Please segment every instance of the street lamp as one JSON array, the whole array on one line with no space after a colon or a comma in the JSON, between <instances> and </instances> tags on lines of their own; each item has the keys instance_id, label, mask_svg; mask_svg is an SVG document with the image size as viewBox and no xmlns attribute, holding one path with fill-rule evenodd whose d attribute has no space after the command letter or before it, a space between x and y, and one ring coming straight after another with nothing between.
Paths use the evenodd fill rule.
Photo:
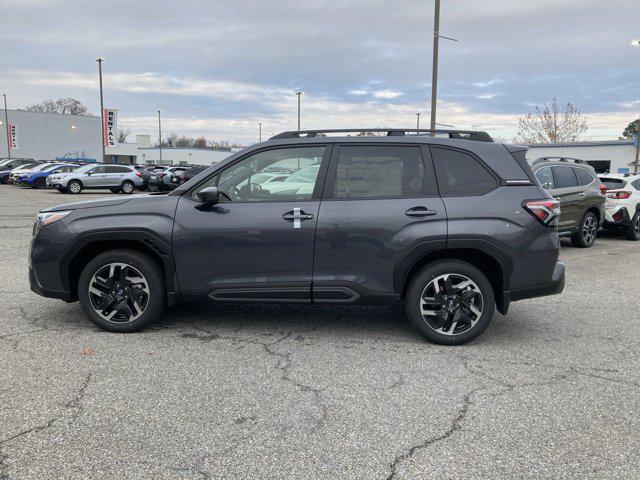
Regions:
<instances>
[{"instance_id":1,"label":"street lamp","mask_svg":"<svg viewBox=\"0 0 640 480\"><path fill-rule=\"evenodd\" d=\"M261 143L262 139L262 123L260 122L258 123L259 127L259 143Z\"/></svg>"},{"instance_id":2,"label":"street lamp","mask_svg":"<svg viewBox=\"0 0 640 480\"><path fill-rule=\"evenodd\" d=\"M99 69L99 78L100 100L100 106L101 128L101 133L102 155L102 162L106 161L105 160L105 147L104 114L103 91L102 63L102 62L106 61L106 58L99 57L94 61L98 63Z\"/></svg>"},{"instance_id":3,"label":"street lamp","mask_svg":"<svg viewBox=\"0 0 640 480\"><path fill-rule=\"evenodd\" d=\"M294 93L297 97L297 129L299 133L301 129L301 95L305 93L301 91L298 91Z\"/></svg>"},{"instance_id":4,"label":"street lamp","mask_svg":"<svg viewBox=\"0 0 640 480\"><path fill-rule=\"evenodd\" d=\"M7 154L9 160L11 157L10 137L9 130L7 103L6 94L3 94L4 103L5 121L6 128Z\"/></svg>"},{"instance_id":5,"label":"street lamp","mask_svg":"<svg viewBox=\"0 0 640 480\"><path fill-rule=\"evenodd\" d=\"M420 128L420 118L421 112L419 112L414 114L416 117L416 127L418 131Z\"/></svg>"},{"instance_id":6,"label":"street lamp","mask_svg":"<svg viewBox=\"0 0 640 480\"><path fill-rule=\"evenodd\" d=\"M437 92L438 65L439 45L439 39L442 38L457 42L457 39L452 38L440 35L439 30L440 8L440 0L435 0L434 24L433 45L432 81L431 102L431 123L430 128L435 131L436 124L436 114Z\"/></svg>"},{"instance_id":7,"label":"street lamp","mask_svg":"<svg viewBox=\"0 0 640 480\"><path fill-rule=\"evenodd\" d=\"M158 116L158 125L159 145L159 164L162 165L162 140L161 119L161 110L157 110Z\"/></svg>"}]
</instances>

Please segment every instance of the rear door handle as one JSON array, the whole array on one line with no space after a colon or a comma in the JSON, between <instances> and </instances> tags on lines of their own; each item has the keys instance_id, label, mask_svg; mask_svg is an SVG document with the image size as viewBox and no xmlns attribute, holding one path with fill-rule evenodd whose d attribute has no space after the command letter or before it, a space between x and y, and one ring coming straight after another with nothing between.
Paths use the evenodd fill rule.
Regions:
<instances>
[{"instance_id":1,"label":"rear door handle","mask_svg":"<svg viewBox=\"0 0 640 480\"><path fill-rule=\"evenodd\" d=\"M405 214L410 217L417 218L429 216L433 216L437 214L437 211L429 209L423 206L417 206L406 210Z\"/></svg>"}]
</instances>

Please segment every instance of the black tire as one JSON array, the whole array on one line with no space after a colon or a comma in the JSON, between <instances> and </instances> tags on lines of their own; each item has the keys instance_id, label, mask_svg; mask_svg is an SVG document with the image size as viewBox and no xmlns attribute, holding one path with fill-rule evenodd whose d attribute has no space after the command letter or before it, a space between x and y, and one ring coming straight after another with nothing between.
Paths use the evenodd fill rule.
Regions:
<instances>
[{"instance_id":1,"label":"black tire","mask_svg":"<svg viewBox=\"0 0 640 480\"><path fill-rule=\"evenodd\" d=\"M580 248L590 248L595 242L598 229L598 220L596 216L593 212L587 212L580 222L578 230L572 235L571 239L573 246Z\"/></svg>"},{"instance_id":2,"label":"black tire","mask_svg":"<svg viewBox=\"0 0 640 480\"><path fill-rule=\"evenodd\" d=\"M118 188L110 188L109 190L113 193L115 194L120 193L120 189Z\"/></svg>"},{"instance_id":3,"label":"black tire","mask_svg":"<svg viewBox=\"0 0 640 480\"><path fill-rule=\"evenodd\" d=\"M67 189L64 187L59 186L55 188L57 188L57 190L61 193L67 193Z\"/></svg>"},{"instance_id":4,"label":"black tire","mask_svg":"<svg viewBox=\"0 0 640 480\"><path fill-rule=\"evenodd\" d=\"M73 194L77 194L81 193L82 189L82 184L80 181L76 180L71 180L67 185L66 189L69 193Z\"/></svg>"},{"instance_id":5,"label":"black tire","mask_svg":"<svg viewBox=\"0 0 640 480\"><path fill-rule=\"evenodd\" d=\"M92 323L105 330L118 333L129 333L139 331L156 321L163 312L165 305L165 289L161 269L155 261L146 255L132 250L120 249L106 252L98 255L89 262L81 273L78 284L78 297L82 309ZM94 305L96 301L106 297L105 303L116 297L109 292L105 297L97 297L89 292L90 283L93 277L114 263L133 267L144 279L149 292L143 305L142 312L138 317L130 321L121 320L117 321L102 318L105 310L101 310L101 315ZM120 307L126 310L125 303L130 303L129 299L113 303L119 305L117 309L113 308L109 311L118 310L115 318L119 315ZM105 289L114 288L113 291L122 292L124 287L113 285ZM132 286L129 293L134 294ZM126 280L115 280L121 282L126 283ZM116 278L119 273L115 272ZM132 313L133 309L128 311Z\"/></svg>"},{"instance_id":6,"label":"black tire","mask_svg":"<svg viewBox=\"0 0 640 480\"><path fill-rule=\"evenodd\" d=\"M123 193L126 194L132 194L135 188L135 186L133 182L126 180L121 185L119 190Z\"/></svg>"},{"instance_id":7,"label":"black tire","mask_svg":"<svg viewBox=\"0 0 640 480\"><path fill-rule=\"evenodd\" d=\"M147 190L151 192L155 192L158 191L158 185L156 184L149 184L147 188Z\"/></svg>"},{"instance_id":8,"label":"black tire","mask_svg":"<svg viewBox=\"0 0 640 480\"><path fill-rule=\"evenodd\" d=\"M46 179L44 178L38 178L35 182L34 184L34 188L39 189L45 189L46 187Z\"/></svg>"},{"instance_id":9,"label":"black tire","mask_svg":"<svg viewBox=\"0 0 640 480\"><path fill-rule=\"evenodd\" d=\"M495 312L495 296L492 285L484 274L477 268L469 263L457 260L441 260L427 265L414 276L410 283L405 296L405 308L407 316L412 325L426 338L432 342L444 345L459 345L467 343L479 336L489 325ZM423 298L435 300L431 304L442 303L431 310L428 303L423 304ZM464 279L472 282L456 294L456 285L463 285ZM423 317L422 308L424 304L425 311L438 312L437 315ZM440 285L440 294L432 295L434 282ZM432 319L442 323L439 329ZM470 304L479 314L474 313L468 306ZM451 279L449 285L445 286L447 279ZM458 311L465 315L459 317ZM453 323L453 319L460 320ZM455 305L461 305L458 309Z\"/></svg>"},{"instance_id":10,"label":"black tire","mask_svg":"<svg viewBox=\"0 0 640 480\"><path fill-rule=\"evenodd\" d=\"M636 241L640 240L640 211L637 211L633 218L631 220L631 224L625 228L625 237L627 240Z\"/></svg>"}]
</instances>

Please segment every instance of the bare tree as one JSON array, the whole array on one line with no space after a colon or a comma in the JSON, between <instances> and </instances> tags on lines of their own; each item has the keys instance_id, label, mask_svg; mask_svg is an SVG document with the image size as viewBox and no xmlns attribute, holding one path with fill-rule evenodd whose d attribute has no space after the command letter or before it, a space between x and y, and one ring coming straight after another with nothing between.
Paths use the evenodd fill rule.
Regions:
<instances>
[{"instance_id":1,"label":"bare tree","mask_svg":"<svg viewBox=\"0 0 640 480\"><path fill-rule=\"evenodd\" d=\"M518 143L532 144L537 143L556 143L576 141L588 128L587 123L579 109L570 103L560 105L555 97L550 105L536 106L534 111L518 119L518 131L514 141Z\"/></svg>"},{"instance_id":2,"label":"bare tree","mask_svg":"<svg viewBox=\"0 0 640 480\"><path fill-rule=\"evenodd\" d=\"M118 143L126 143L127 138L131 133L132 132L128 129L124 128L119 128L118 131Z\"/></svg>"},{"instance_id":3,"label":"bare tree","mask_svg":"<svg viewBox=\"0 0 640 480\"><path fill-rule=\"evenodd\" d=\"M28 111L31 111L45 113L52 113L74 115L88 115L88 110L86 106L82 104L79 100L71 98L59 98L56 100L50 99L46 99L39 103L24 108Z\"/></svg>"}]
</instances>

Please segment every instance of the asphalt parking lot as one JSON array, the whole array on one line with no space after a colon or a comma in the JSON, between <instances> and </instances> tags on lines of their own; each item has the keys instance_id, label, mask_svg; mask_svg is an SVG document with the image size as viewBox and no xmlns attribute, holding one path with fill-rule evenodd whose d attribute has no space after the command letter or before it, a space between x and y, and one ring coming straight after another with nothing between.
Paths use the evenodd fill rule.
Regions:
<instances>
[{"instance_id":1,"label":"asphalt parking lot","mask_svg":"<svg viewBox=\"0 0 640 480\"><path fill-rule=\"evenodd\" d=\"M27 253L35 213L47 205L98 197L110 192L89 192L74 196L2 185L0 189L0 479L154 478L173 479L241 478L335 479L470 478L640 478L640 299L640 244L607 233L588 251L563 243L562 259L567 263L567 286L562 295L513 303L508 317L497 314L491 326L477 341L462 347L442 347L427 343L412 330L400 308L251 305L183 305L169 310L157 325L139 334L121 335L104 332L86 321L78 305L37 297L27 286Z\"/></svg>"}]
</instances>

